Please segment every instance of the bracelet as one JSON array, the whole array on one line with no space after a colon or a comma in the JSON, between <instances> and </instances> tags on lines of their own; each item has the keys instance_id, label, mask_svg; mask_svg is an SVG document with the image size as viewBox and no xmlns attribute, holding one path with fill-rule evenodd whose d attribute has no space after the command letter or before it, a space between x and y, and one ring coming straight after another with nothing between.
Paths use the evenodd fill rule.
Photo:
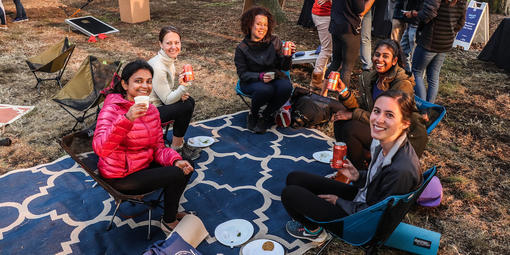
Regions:
<instances>
[{"instance_id":1,"label":"bracelet","mask_svg":"<svg viewBox=\"0 0 510 255\"><path fill-rule=\"evenodd\" d=\"M346 87L341 91L340 90L339 94L342 94L348 90L348 88Z\"/></svg>"}]
</instances>

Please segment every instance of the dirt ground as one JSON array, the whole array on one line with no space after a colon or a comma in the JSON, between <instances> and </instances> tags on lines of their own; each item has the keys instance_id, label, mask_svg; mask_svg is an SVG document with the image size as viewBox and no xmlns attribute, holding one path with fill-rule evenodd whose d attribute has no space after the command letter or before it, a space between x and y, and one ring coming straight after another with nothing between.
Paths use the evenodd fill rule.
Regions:
<instances>
[{"instance_id":1,"label":"dirt ground","mask_svg":"<svg viewBox=\"0 0 510 255\"><path fill-rule=\"evenodd\" d=\"M74 120L51 99L60 88L53 82L42 83L40 95L34 88L36 82L25 63L25 59L40 52L46 47L67 36L77 46L62 80L68 81L88 54L126 62L139 58L149 59L158 51L157 36L161 26L170 24L182 29L183 51L178 63L192 63L197 79L190 90L197 103L194 121L247 109L235 94L233 87L237 77L233 63L234 49L242 37L238 23L243 0L151 1L151 21L138 24L121 23L118 11L118 0L95 0L80 15L90 14L122 31L96 43L88 43L85 35L70 31L63 20L87 1L55 0L23 0L30 21L8 25L9 29L0 33L0 104L35 105L33 111L4 129L1 137L11 137L13 144L8 147L0 147L0 173L49 162L66 154L57 143L59 138L70 132ZM441 84L437 103L447 106L447 116L433 132L421 162L424 169L436 165L441 166L438 175L444 187L443 201L438 208L413 208L406 218L406 222L441 233L440 254L510 254L510 171L510 116L510 76L491 64L476 60L479 50L466 51L453 50L447 57L441 73ZM295 25L300 13L302 1L288 0L285 9L289 21L278 26L275 31L282 39L295 41L299 50L312 50L319 44L316 31ZM310 80L311 66L295 64L291 73L295 85L307 86ZM336 241L326 254L361 254L362 250ZM8 19L14 18L15 8L11 1L4 1ZM491 33L495 29L503 16L491 15ZM400 254L397 250L384 249L382 254ZM323 130L331 134L331 126Z\"/></svg>"}]
</instances>

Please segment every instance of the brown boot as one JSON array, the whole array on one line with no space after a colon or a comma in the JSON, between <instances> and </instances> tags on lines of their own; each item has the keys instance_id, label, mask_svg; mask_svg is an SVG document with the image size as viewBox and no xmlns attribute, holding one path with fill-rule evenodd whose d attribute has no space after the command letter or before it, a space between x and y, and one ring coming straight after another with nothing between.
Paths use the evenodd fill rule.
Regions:
<instances>
[{"instance_id":1,"label":"brown boot","mask_svg":"<svg viewBox=\"0 0 510 255\"><path fill-rule=\"evenodd\" d=\"M310 84L311 88L321 89L322 88L323 74L322 72L313 72L312 75L311 83Z\"/></svg>"}]
</instances>

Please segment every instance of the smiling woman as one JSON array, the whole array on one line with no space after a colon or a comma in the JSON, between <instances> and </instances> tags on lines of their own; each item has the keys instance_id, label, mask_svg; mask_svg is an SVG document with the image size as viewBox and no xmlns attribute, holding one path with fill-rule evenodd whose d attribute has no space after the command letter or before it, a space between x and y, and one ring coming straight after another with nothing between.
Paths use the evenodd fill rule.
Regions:
<instances>
[{"instance_id":1,"label":"smiling woman","mask_svg":"<svg viewBox=\"0 0 510 255\"><path fill-rule=\"evenodd\" d=\"M339 99L347 109L338 111L334 116L334 132L336 140L347 143L347 156L357 168L363 168L367 166L370 161L370 146L372 139L370 135L370 120L369 116L374 106L375 97L386 91L393 90L405 92L414 100L414 80L411 74L403 69L403 56L399 43L393 40L387 39L377 42L372 59L375 71L365 72L360 77L360 86L363 90L360 98L356 98L354 94L347 91L339 95ZM412 115L409 139L415 150L418 156L421 156L427 142L427 136L425 122L419 113L416 110ZM340 79L340 87L346 87Z\"/></svg>"}]
</instances>

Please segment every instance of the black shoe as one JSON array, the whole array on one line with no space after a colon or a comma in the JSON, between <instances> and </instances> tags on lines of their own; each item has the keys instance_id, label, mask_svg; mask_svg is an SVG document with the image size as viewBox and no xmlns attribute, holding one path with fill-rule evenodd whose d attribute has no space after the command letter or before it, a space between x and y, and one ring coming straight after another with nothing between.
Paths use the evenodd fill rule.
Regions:
<instances>
[{"instance_id":1,"label":"black shoe","mask_svg":"<svg viewBox=\"0 0 510 255\"><path fill-rule=\"evenodd\" d=\"M247 118L247 128L250 130L255 132L255 128L259 119L258 115L254 115L250 113Z\"/></svg>"},{"instance_id":2,"label":"black shoe","mask_svg":"<svg viewBox=\"0 0 510 255\"><path fill-rule=\"evenodd\" d=\"M186 143L184 143L182 147L176 150L181 156L182 158L187 159L193 160L193 161L199 158L202 150L201 148L192 147L190 146Z\"/></svg>"},{"instance_id":3,"label":"black shoe","mask_svg":"<svg viewBox=\"0 0 510 255\"><path fill-rule=\"evenodd\" d=\"M266 119L267 118L261 117L263 118L259 118L255 127L254 132L260 134L262 134L266 132L269 127L270 127L272 122L271 121Z\"/></svg>"}]
</instances>

